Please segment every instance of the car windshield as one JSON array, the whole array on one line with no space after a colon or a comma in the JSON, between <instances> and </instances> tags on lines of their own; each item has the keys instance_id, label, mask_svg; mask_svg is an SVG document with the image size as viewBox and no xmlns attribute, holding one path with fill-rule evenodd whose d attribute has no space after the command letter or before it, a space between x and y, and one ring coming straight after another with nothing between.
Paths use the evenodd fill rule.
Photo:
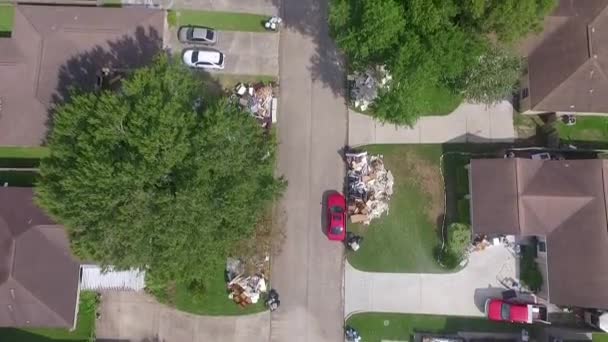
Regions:
<instances>
[{"instance_id":1,"label":"car windshield","mask_svg":"<svg viewBox=\"0 0 608 342\"><path fill-rule=\"evenodd\" d=\"M198 59L198 51L193 51L192 53L191 62L193 63L197 63Z\"/></svg>"},{"instance_id":2,"label":"car windshield","mask_svg":"<svg viewBox=\"0 0 608 342\"><path fill-rule=\"evenodd\" d=\"M213 31L209 30L207 30L206 33L206 39L209 40L213 40Z\"/></svg>"},{"instance_id":3,"label":"car windshield","mask_svg":"<svg viewBox=\"0 0 608 342\"><path fill-rule=\"evenodd\" d=\"M344 211L342 207L338 206L334 206L331 208L331 212L334 213L343 213Z\"/></svg>"},{"instance_id":4,"label":"car windshield","mask_svg":"<svg viewBox=\"0 0 608 342\"><path fill-rule=\"evenodd\" d=\"M224 64L223 63L224 55L221 53L219 53L219 60L217 64L220 65Z\"/></svg>"},{"instance_id":5,"label":"car windshield","mask_svg":"<svg viewBox=\"0 0 608 342\"><path fill-rule=\"evenodd\" d=\"M338 234L342 234L344 230L345 229L341 226L335 226L337 227L332 227L331 232L331 233L336 235Z\"/></svg>"},{"instance_id":6,"label":"car windshield","mask_svg":"<svg viewBox=\"0 0 608 342\"><path fill-rule=\"evenodd\" d=\"M504 320L510 320L510 307L508 304L504 303L501 306L501 318Z\"/></svg>"}]
</instances>

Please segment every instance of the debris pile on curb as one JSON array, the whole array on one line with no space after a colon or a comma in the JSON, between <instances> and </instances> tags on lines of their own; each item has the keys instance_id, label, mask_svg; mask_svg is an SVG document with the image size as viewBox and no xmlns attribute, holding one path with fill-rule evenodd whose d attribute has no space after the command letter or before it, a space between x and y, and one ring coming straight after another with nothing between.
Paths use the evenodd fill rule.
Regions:
<instances>
[{"instance_id":1,"label":"debris pile on curb","mask_svg":"<svg viewBox=\"0 0 608 342\"><path fill-rule=\"evenodd\" d=\"M274 123L276 108L275 109L277 101L273 98L273 90L271 86L263 85L255 86L239 83L234 90L234 95L236 96L238 103L242 107L255 118L259 121L262 127L268 127L272 121Z\"/></svg>"},{"instance_id":2,"label":"debris pile on curb","mask_svg":"<svg viewBox=\"0 0 608 342\"><path fill-rule=\"evenodd\" d=\"M245 307L250 304L254 304L258 302L262 293L267 292L266 280L262 272L252 275L247 275L243 263L238 259L232 258L228 258L226 268L228 279L227 287L229 291L228 298L233 300L234 302L242 307Z\"/></svg>"},{"instance_id":3,"label":"debris pile on curb","mask_svg":"<svg viewBox=\"0 0 608 342\"><path fill-rule=\"evenodd\" d=\"M352 222L355 223L361 222L367 225L374 219L380 217L383 213L388 212L389 208L388 203L393 192L394 178L391 172L385 169L382 155L368 156L367 152L359 153L347 153L345 154L348 165L348 211Z\"/></svg>"},{"instance_id":4,"label":"debris pile on curb","mask_svg":"<svg viewBox=\"0 0 608 342\"><path fill-rule=\"evenodd\" d=\"M392 77L385 68L383 65L375 68L371 68L363 72L358 72L348 76L348 81L350 81L350 96L354 107L362 111L366 111L368 108L378 96L379 90L388 87Z\"/></svg>"}]
</instances>

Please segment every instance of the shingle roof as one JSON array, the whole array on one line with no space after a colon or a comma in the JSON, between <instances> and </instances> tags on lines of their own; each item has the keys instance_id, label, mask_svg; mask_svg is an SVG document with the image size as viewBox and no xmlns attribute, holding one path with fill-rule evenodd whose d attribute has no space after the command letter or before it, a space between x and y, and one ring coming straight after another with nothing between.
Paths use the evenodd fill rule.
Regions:
<instances>
[{"instance_id":1,"label":"shingle roof","mask_svg":"<svg viewBox=\"0 0 608 342\"><path fill-rule=\"evenodd\" d=\"M532 110L545 111L595 112L608 113L608 0L560 0L557 8L545 21L545 29L537 40L528 56L529 92Z\"/></svg>"},{"instance_id":2,"label":"shingle roof","mask_svg":"<svg viewBox=\"0 0 608 342\"><path fill-rule=\"evenodd\" d=\"M1 187L0 192L0 326L13 327L59 327L72 328L74 324L79 278L79 263L71 256L68 239L64 228L55 224L33 203L33 192L31 188Z\"/></svg>"},{"instance_id":3,"label":"shingle roof","mask_svg":"<svg viewBox=\"0 0 608 342\"><path fill-rule=\"evenodd\" d=\"M608 162L603 160L583 160L547 161L524 159L476 159L471 161L472 193L472 222L474 232L484 234L508 234L528 236L547 236L548 279L550 301L555 304L589 307L608 308L608 262L608 226L606 205Z\"/></svg>"},{"instance_id":4,"label":"shingle roof","mask_svg":"<svg viewBox=\"0 0 608 342\"><path fill-rule=\"evenodd\" d=\"M16 5L11 38L0 38L0 145L40 145L46 136L49 107L63 98L68 92L69 87L76 86L88 90L93 88L98 70L106 66L132 68L144 65L161 49L164 15L160 10L137 8L68 7L54 6Z\"/></svg>"}]
</instances>

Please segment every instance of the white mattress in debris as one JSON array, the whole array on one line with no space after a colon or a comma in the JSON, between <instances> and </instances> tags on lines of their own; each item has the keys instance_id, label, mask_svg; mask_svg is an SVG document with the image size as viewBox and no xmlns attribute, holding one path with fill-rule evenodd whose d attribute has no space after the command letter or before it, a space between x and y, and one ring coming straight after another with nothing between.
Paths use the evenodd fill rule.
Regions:
<instances>
[{"instance_id":1,"label":"white mattress in debris","mask_svg":"<svg viewBox=\"0 0 608 342\"><path fill-rule=\"evenodd\" d=\"M111 267L108 267L105 271L102 267L95 265L81 265L81 276L80 289L96 291L101 290L115 290L138 291L145 289L145 271L141 271L138 269L134 269L119 271L115 270Z\"/></svg>"}]
</instances>

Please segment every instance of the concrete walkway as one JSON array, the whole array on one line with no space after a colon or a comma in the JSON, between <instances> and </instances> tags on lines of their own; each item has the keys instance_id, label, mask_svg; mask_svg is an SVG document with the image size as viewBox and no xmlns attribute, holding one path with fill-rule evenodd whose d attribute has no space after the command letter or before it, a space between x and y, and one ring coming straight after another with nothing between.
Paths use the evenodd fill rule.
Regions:
<instances>
[{"instance_id":1,"label":"concrete walkway","mask_svg":"<svg viewBox=\"0 0 608 342\"><path fill-rule=\"evenodd\" d=\"M97 341L141 342L146 341L181 341L204 342L211 341L234 342L244 341L259 342L268 342L270 319L270 314L266 312L251 315L219 317L193 315L181 312L161 304L146 294L133 292L107 292L102 294L100 309L101 316L96 325L96 331Z\"/></svg>"},{"instance_id":2,"label":"concrete walkway","mask_svg":"<svg viewBox=\"0 0 608 342\"><path fill-rule=\"evenodd\" d=\"M509 102L505 101L493 106L463 103L451 114L444 116L431 116L422 118L412 127L383 124L369 116L349 110L349 145L356 146L370 144L400 144L415 143L498 142L513 141L516 135L513 124L513 108Z\"/></svg>"},{"instance_id":3,"label":"concrete walkway","mask_svg":"<svg viewBox=\"0 0 608 342\"><path fill-rule=\"evenodd\" d=\"M345 316L359 312L385 312L469 316L483 316L483 306L487 298L499 296L504 289L499 280L510 277L516 280L516 260L511 251L502 246L491 246L482 251L472 253L467 266L459 272L447 274L385 273L375 273L358 271L347 263L345 271Z\"/></svg>"}]
</instances>

